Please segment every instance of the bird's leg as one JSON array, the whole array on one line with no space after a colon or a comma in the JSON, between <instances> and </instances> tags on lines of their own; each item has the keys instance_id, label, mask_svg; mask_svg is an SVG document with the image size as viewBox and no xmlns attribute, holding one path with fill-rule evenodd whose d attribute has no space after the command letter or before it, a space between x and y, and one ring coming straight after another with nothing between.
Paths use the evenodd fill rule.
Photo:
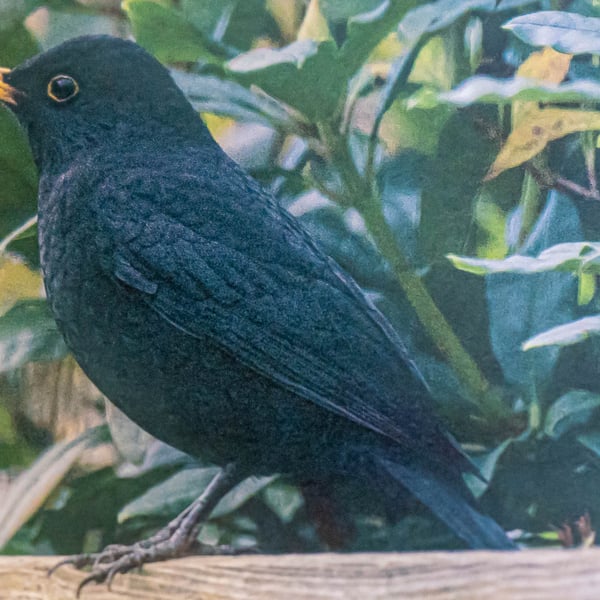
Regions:
<instances>
[{"instance_id":1,"label":"bird's leg","mask_svg":"<svg viewBox=\"0 0 600 600\"><path fill-rule=\"evenodd\" d=\"M196 539L200 528L220 499L237 484L239 478L235 475L235 466L231 463L218 473L199 497L165 527L154 535L130 546L120 545L109 545L100 553L76 555L60 562L49 571L50 576L56 569L66 564L73 564L77 569L92 565L92 571L80 584L77 591L78 596L84 586L92 582L101 583L106 581L110 585L116 574L123 573L147 563L156 562L189 554L236 554L235 549L227 546L212 547L201 544Z\"/></svg>"}]
</instances>

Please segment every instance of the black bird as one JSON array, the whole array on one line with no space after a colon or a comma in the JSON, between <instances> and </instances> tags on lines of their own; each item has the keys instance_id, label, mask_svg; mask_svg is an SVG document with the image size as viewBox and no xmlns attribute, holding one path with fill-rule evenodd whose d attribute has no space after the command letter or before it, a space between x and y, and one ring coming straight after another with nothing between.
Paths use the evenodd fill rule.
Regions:
<instances>
[{"instance_id":1,"label":"black bird","mask_svg":"<svg viewBox=\"0 0 600 600\"><path fill-rule=\"evenodd\" d=\"M39 242L47 296L59 327L79 364L101 391L145 430L175 447L224 467L203 495L171 525L132 552L122 548L105 553L90 578L98 582L140 563L181 554L192 544L198 525L225 492L247 475L282 473L297 482L329 483L353 477L393 499L401 487L407 488L472 548L514 549L500 526L478 512L461 476L474 468L434 416L428 389L395 331L346 273L323 253L298 222L220 149L165 68L136 44L104 35L70 40L3 74L0 95L26 130L39 171Z\"/></svg>"}]
</instances>

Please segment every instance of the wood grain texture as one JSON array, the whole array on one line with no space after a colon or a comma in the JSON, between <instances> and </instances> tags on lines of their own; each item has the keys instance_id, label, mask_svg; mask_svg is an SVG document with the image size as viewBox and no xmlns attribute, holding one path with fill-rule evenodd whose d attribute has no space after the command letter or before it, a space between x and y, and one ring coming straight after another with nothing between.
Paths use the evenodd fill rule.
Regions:
<instances>
[{"instance_id":1,"label":"wood grain texture","mask_svg":"<svg viewBox=\"0 0 600 600\"><path fill-rule=\"evenodd\" d=\"M142 599L147 600L272 600L362 600L366 599L489 600L583 600L600 598L600 549L583 550L540 550L509 553L479 552L359 554L330 554L224 557L194 557L146 566L143 572L117 576L110 593L104 585L94 585L84 588L82 600ZM70 567L61 568L51 579L46 576L47 569L56 563L56 557L0 557L0 600L70 600L83 574Z\"/></svg>"}]
</instances>

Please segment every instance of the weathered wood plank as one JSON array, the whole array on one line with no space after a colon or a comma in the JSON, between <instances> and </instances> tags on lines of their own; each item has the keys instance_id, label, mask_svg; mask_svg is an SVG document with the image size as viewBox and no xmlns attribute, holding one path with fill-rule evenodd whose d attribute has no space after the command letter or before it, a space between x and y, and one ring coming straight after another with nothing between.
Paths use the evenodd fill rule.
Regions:
<instances>
[{"instance_id":1,"label":"weathered wood plank","mask_svg":"<svg viewBox=\"0 0 600 600\"><path fill-rule=\"evenodd\" d=\"M143 574L135 573L116 577L111 594L104 586L95 585L84 588L81 598L91 600L139 599L150 600L273 600L388 600L408 599L447 600L598 600L600 596L600 549L583 550L539 550L514 553L473 552L434 553L340 554L220 557L194 557L146 566ZM71 598L83 574L70 567L61 568L51 579L46 576L47 569L56 563L56 557L0 557L0 600L66 600Z\"/></svg>"}]
</instances>

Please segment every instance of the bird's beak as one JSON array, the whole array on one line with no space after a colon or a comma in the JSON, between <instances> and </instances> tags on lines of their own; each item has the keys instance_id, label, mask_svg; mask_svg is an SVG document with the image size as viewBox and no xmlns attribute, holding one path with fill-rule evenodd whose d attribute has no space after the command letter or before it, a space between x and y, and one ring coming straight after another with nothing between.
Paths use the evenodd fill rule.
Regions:
<instances>
[{"instance_id":1,"label":"bird's beak","mask_svg":"<svg viewBox=\"0 0 600 600\"><path fill-rule=\"evenodd\" d=\"M10 104L16 105L16 101L15 97L17 93L17 89L11 86L4 81L4 75L10 72L10 69L0 67L0 101Z\"/></svg>"}]
</instances>

